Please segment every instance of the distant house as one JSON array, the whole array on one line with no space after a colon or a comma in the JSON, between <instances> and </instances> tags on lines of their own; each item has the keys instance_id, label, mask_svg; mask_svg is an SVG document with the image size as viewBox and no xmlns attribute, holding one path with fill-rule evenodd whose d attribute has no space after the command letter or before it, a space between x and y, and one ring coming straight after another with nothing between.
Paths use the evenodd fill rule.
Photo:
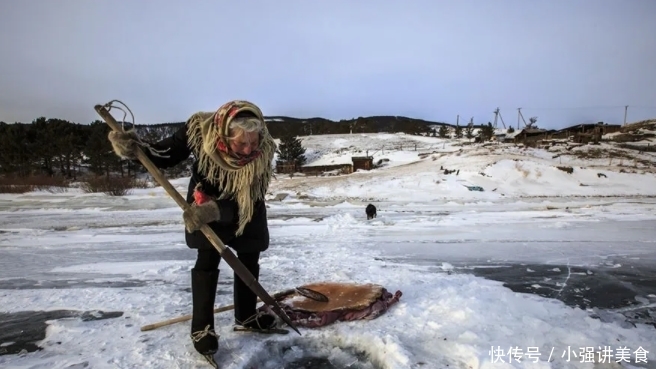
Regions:
<instances>
[{"instance_id":1,"label":"distant house","mask_svg":"<svg viewBox=\"0 0 656 369\"><path fill-rule=\"evenodd\" d=\"M300 166L295 162L287 163L289 162L280 161L276 161L276 171L277 173L286 174L300 172L301 170Z\"/></svg>"},{"instance_id":2,"label":"distant house","mask_svg":"<svg viewBox=\"0 0 656 369\"><path fill-rule=\"evenodd\" d=\"M373 169L373 157L371 156L362 156L358 157L352 157L353 169L353 171L357 171L358 169L369 170Z\"/></svg>"},{"instance_id":3,"label":"distant house","mask_svg":"<svg viewBox=\"0 0 656 369\"><path fill-rule=\"evenodd\" d=\"M349 163L343 164L319 165L308 165L301 167L301 172L307 175L320 175L329 172L334 172L338 174L348 174L353 173L353 165Z\"/></svg>"},{"instance_id":4,"label":"distant house","mask_svg":"<svg viewBox=\"0 0 656 369\"><path fill-rule=\"evenodd\" d=\"M498 142L503 143L513 142L515 137L513 134L503 133L498 133L498 132L494 134L493 139Z\"/></svg>"},{"instance_id":5,"label":"distant house","mask_svg":"<svg viewBox=\"0 0 656 369\"><path fill-rule=\"evenodd\" d=\"M525 144L530 143L534 143L541 140L549 139L553 131L543 129L535 128L525 128L516 135L515 134L514 141L516 143L523 143Z\"/></svg>"},{"instance_id":6,"label":"distant house","mask_svg":"<svg viewBox=\"0 0 656 369\"><path fill-rule=\"evenodd\" d=\"M322 160L318 161L323 163L321 164L311 164L302 166L297 170L307 175L329 175L350 174L359 169L368 170L373 169L373 156L355 156L351 158L351 163L344 162L340 158L341 163L329 164Z\"/></svg>"},{"instance_id":7,"label":"distant house","mask_svg":"<svg viewBox=\"0 0 656 369\"><path fill-rule=\"evenodd\" d=\"M580 124L561 129L554 134L554 138L566 139L570 137L574 137L575 141L586 141L590 137L599 141L603 135L620 131L622 126L618 124L610 124L599 122L598 123Z\"/></svg>"}]
</instances>

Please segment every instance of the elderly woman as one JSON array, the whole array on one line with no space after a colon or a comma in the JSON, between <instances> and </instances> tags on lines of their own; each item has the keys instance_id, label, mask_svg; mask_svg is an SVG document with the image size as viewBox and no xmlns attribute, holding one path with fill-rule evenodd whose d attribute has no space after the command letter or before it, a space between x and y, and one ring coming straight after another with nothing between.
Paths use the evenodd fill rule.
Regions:
<instances>
[{"instance_id":1,"label":"elderly woman","mask_svg":"<svg viewBox=\"0 0 656 369\"><path fill-rule=\"evenodd\" d=\"M198 250L195 265L191 270L192 306L191 335L195 349L216 366L212 358L218 349L218 336L214 330L214 307L219 271L220 254L199 230L203 224L208 224L224 243L235 250L239 259L255 278L259 279L259 255L269 247L269 235L264 197L272 174L272 160L275 149L275 144L266 127L262 113L258 107L250 102L237 100L226 103L213 113L196 113L188 119L185 125L173 135L156 143L147 144L141 141L134 131L122 132L110 132L108 137L117 155L123 158L135 160L135 148L141 146L146 148L145 153L158 168L169 168L187 159L192 152L195 158L186 201L193 205L183 215L186 230L185 237L188 247ZM234 313L235 323L251 330L265 332L276 325L274 316L256 312L257 297L238 276L234 273Z\"/></svg>"}]
</instances>

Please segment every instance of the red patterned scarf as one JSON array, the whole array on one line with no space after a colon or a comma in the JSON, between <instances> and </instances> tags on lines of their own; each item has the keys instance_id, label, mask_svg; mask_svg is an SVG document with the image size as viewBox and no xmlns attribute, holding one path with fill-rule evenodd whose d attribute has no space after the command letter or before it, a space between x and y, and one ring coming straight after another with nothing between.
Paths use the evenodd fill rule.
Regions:
<instances>
[{"instance_id":1,"label":"red patterned scarf","mask_svg":"<svg viewBox=\"0 0 656 369\"><path fill-rule=\"evenodd\" d=\"M229 144L230 132L230 122L240 113L245 112L251 114L264 122L264 118L259 108L250 102L241 100L234 100L223 105L214 113L200 112L193 115L187 122L187 134L190 147L197 158L199 172L205 176L210 183L222 186L222 198L233 198L238 202L240 219L236 235L240 235L252 216L254 202L264 199L272 174L272 161L276 146L265 124L260 134L259 147L246 156L241 156L231 152ZM198 200L203 201L202 195L198 195Z\"/></svg>"}]
</instances>

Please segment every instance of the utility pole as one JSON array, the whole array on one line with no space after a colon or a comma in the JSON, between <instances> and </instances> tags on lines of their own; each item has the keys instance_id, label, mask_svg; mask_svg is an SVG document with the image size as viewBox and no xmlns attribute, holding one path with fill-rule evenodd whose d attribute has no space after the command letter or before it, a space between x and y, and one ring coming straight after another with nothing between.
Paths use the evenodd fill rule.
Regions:
<instances>
[{"instance_id":1,"label":"utility pole","mask_svg":"<svg viewBox=\"0 0 656 369\"><path fill-rule=\"evenodd\" d=\"M499 109L498 106L494 112L495 116L493 126L496 130L497 127L497 122L499 114Z\"/></svg>"},{"instance_id":2,"label":"utility pole","mask_svg":"<svg viewBox=\"0 0 656 369\"><path fill-rule=\"evenodd\" d=\"M517 125L517 129L519 132L520 128L520 122L521 108L518 108Z\"/></svg>"},{"instance_id":3,"label":"utility pole","mask_svg":"<svg viewBox=\"0 0 656 369\"><path fill-rule=\"evenodd\" d=\"M457 115L457 120L456 124L458 127L459 123L459 115Z\"/></svg>"},{"instance_id":4,"label":"utility pole","mask_svg":"<svg viewBox=\"0 0 656 369\"><path fill-rule=\"evenodd\" d=\"M521 112L521 109L523 108L518 108L518 131L519 129L519 125L520 117L521 119L524 123L525 127L526 126L526 122Z\"/></svg>"},{"instance_id":5,"label":"utility pole","mask_svg":"<svg viewBox=\"0 0 656 369\"><path fill-rule=\"evenodd\" d=\"M624 118L624 122L623 125L626 125L627 117L628 107L630 106L626 105L625 108Z\"/></svg>"}]
</instances>

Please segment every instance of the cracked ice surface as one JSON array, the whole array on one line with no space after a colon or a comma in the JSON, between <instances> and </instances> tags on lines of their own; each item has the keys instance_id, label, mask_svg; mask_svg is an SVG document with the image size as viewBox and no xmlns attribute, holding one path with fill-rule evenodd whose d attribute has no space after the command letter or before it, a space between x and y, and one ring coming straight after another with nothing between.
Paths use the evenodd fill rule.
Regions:
<instances>
[{"instance_id":1,"label":"cracked ice surface","mask_svg":"<svg viewBox=\"0 0 656 369\"><path fill-rule=\"evenodd\" d=\"M343 201L315 206L294 198L280 202L270 202L271 248L262 254L262 285L270 292L321 280L382 284L390 291L402 290L400 302L376 320L339 323L319 329L301 329L303 335L262 336L231 332L232 315L228 312L215 315L222 346L216 357L222 368L276 368L303 357L316 356L344 366L350 361L360 368L437 368L447 366L459 368L591 368L592 364L562 355L569 349L577 351L590 347L629 348L631 366L654 367L656 330L646 319L627 319L628 310L653 311L656 297L653 286L655 205L653 200L592 199L516 200L469 202L381 202L376 220L366 221L362 203ZM34 310L122 311L122 317L87 322L75 318L51 320L39 352L0 356L2 368L87 368L201 368L208 367L192 348L186 322L142 333L138 327L190 313L189 273L195 254L184 245L180 210L158 189L149 189L121 199L72 193L3 197L0 210L0 307L5 313ZM232 304L232 274L226 264L222 263L217 305ZM489 349L536 349L541 355L536 365L524 355L520 363ZM634 363L640 348L647 350L648 363Z\"/></svg>"}]
</instances>

